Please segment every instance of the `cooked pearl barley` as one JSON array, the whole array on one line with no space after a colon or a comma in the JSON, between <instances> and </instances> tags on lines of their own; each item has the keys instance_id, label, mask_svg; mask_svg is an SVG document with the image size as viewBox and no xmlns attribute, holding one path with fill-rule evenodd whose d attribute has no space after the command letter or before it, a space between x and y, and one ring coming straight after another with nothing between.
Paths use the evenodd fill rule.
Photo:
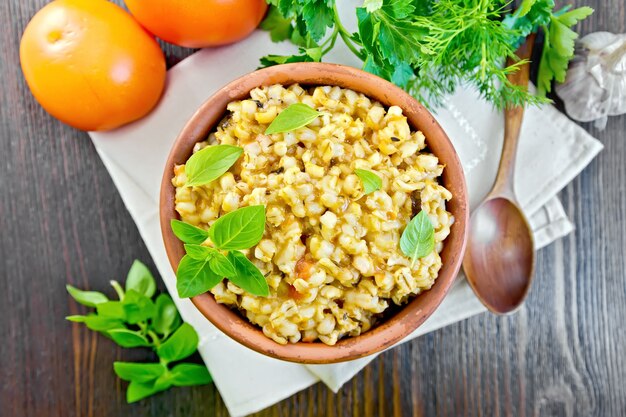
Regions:
<instances>
[{"instance_id":1,"label":"cooked pearl barley","mask_svg":"<svg viewBox=\"0 0 626 417\"><path fill-rule=\"evenodd\" d=\"M230 170L212 183L197 187L186 187L185 165L175 166L172 182L176 188L175 207L184 221L207 230L217 218L240 207L263 204L266 208L266 228L262 239L255 247L243 251L263 273L270 289L269 297L252 296L226 279L210 290L217 301L239 309L253 323L261 327L265 335L280 344L318 341L332 345L342 338L361 334L372 327L390 302L401 304L432 286L441 267L440 251L455 219L446 210L446 203L453 195L437 182L444 169L436 156L423 151L426 145L422 132L412 132L400 107L392 106L387 109L362 94L337 87L325 86L306 90L296 84L288 87L274 85L251 90L250 99L230 102L228 123L220 123L207 141L196 144L194 152L216 143L240 146L245 153ZM435 251L413 263L398 249L401 232L412 216L416 200L435 226ZM306 126L290 132L265 135L266 128L287 106L298 101L320 111L321 116ZM366 196L360 179L355 173L356 169L371 170L382 179L382 188Z\"/></svg>"}]
</instances>

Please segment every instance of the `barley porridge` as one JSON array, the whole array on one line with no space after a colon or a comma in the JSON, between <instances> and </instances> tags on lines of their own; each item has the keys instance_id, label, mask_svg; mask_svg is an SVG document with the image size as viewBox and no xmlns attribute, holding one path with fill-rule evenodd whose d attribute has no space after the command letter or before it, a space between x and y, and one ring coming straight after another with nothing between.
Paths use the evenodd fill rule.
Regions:
<instances>
[{"instance_id":1,"label":"barley porridge","mask_svg":"<svg viewBox=\"0 0 626 417\"><path fill-rule=\"evenodd\" d=\"M327 86L305 89L296 84L288 87L273 85L252 90L249 99L230 102L226 116L207 140L196 145L194 152L210 144L239 145L244 151L237 163L218 179L207 185L186 187L185 165L175 166L173 183L176 188L175 208L184 222L206 229L220 216L244 206L261 205L266 206L266 226L262 240L254 247L244 252L265 276L270 289L269 297L253 296L225 279L210 291L217 301L237 309L253 323L261 327L265 335L280 344L319 341L332 346L342 338L361 334L371 328L390 304L400 305L433 286L442 264L439 255L454 219L446 209L446 203L453 195L437 181L444 169L436 157L427 150L423 133L410 128L399 106L386 107L352 90ZM433 251L413 263L400 251L399 242L404 227L419 210L426 212L434 228L435 246ZM266 128L282 110L299 101L323 113L307 126L290 132L264 135ZM366 195L355 169L371 170L382 179L382 188Z\"/></svg>"}]
</instances>

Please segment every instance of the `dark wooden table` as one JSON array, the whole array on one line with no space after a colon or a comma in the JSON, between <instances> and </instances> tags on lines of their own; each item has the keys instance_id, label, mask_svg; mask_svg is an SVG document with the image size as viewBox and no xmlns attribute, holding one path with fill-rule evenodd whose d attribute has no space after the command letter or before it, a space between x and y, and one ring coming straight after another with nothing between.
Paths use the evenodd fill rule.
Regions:
<instances>
[{"instance_id":1,"label":"dark wooden table","mask_svg":"<svg viewBox=\"0 0 626 417\"><path fill-rule=\"evenodd\" d=\"M582 416L617 417L626 415L626 135L626 116L612 118L602 133L586 126L607 148L559 195L577 231L539 252L535 285L525 306L516 315L501 317L484 314L427 335L380 356L336 395L320 383L258 414L264 416ZM153 266L147 251L114 186L86 134L62 125L44 112L30 95L19 68L18 46L21 33L30 17L47 2L43 0L3 0L0 5L3 27L0 33L0 300L0 416L90 416L224 416L228 414L214 386L173 389L135 405L125 404L124 386L112 372L112 361L147 358L147 352L117 348L113 343L62 318L80 310L65 292L65 283L109 292L108 279L123 279L133 259L138 258ZM573 3L596 6L596 13L579 28L583 34L599 30L626 32L625 0L578 0ZM192 52L167 46L170 65Z\"/></svg>"}]
</instances>

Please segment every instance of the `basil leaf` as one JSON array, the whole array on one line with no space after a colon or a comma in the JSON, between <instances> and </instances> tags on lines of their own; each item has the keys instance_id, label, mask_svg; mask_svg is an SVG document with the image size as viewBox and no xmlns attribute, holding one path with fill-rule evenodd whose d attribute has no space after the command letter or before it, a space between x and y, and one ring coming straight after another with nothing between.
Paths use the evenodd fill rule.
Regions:
<instances>
[{"instance_id":1,"label":"basil leaf","mask_svg":"<svg viewBox=\"0 0 626 417\"><path fill-rule=\"evenodd\" d=\"M269 294L269 288L266 280L264 276L258 268L242 253L238 251L233 251L228 253L228 258L230 262L235 268L236 274L232 277L228 278L231 282L246 291L254 295L267 297Z\"/></svg>"},{"instance_id":2,"label":"basil leaf","mask_svg":"<svg viewBox=\"0 0 626 417\"><path fill-rule=\"evenodd\" d=\"M216 251L209 261L209 267L217 274L223 277L227 277L229 278L235 275L236 273L235 269L227 257L220 252Z\"/></svg>"},{"instance_id":3,"label":"basil leaf","mask_svg":"<svg viewBox=\"0 0 626 417\"><path fill-rule=\"evenodd\" d=\"M167 362L177 361L186 358L195 352L199 341L197 333L192 326L184 322L174 333L173 335L157 348L157 353L160 359Z\"/></svg>"},{"instance_id":4,"label":"basil leaf","mask_svg":"<svg viewBox=\"0 0 626 417\"><path fill-rule=\"evenodd\" d=\"M206 292L222 281L223 278L212 271L209 266L208 260L196 260L187 255L182 258L177 270L177 289L178 293L181 298L192 297Z\"/></svg>"},{"instance_id":5,"label":"basil leaf","mask_svg":"<svg viewBox=\"0 0 626 417\"><path fill-rule=\"evenodd\" d=\"M226 172L239 158L243 152L243 148L229 145L211 145L195 153L190 157L185 166L185 171L187 178L186 186L198 186L207 184L218 178Z\"/></svg>"},{"instance_id":6,"label":"basil leaf","mask_svg":"<svg viewBox=\"0 0 626 417\"><path fill-rule=\"evenodd\" d=\"M96 308L99 316L104 317L109 317L118 319L122 320L126 320L126 313L124 309L124 305L119 301L110 301L108 302L99 304Z\"/></svg>"},{"instance_id":7,"label":"basil leaf","mask_svg":"<svg viewBox=\"0 0 626 417\"><path fill-rule=\"evenodd\" d=\"M143 363L121 362L116 361L113 365L116 375L121 379L127 381L134 381L144 383L156 380L167 371L166 367L159 363Z\"/></svg>"},{"instance_id":8,"label":"basil leaf","mask_svg":"<svg viewBox=\"0 0 626 417\"><path fill-rule=\"evenodd\" d=\"M124 300L121 302L123 306L126 317L126 321L131 324L134 324L151 319L156 313L156 308L153 302L147 297L132 289L127 291Z\"/></svg>"},{"instance_id":9,"label":"basil leaf","mask_svg":"<svg viewBox=\"0 0 626 417\"><path fill-rule=\"evenodd\" d=\"M290 105L279 114L271 123L266 130L265 133L267 135L292 131L305 126L313 121L322 114L303 103L296 103Z\"/></svg>"},{"instance_id":10,"label":"basil leaf","mask_svg":"<svg viewBox=\"0 0 626 417\"><path fill-rule=\"evenodd\" d=\"M184 245L187 255L192 258L198 260L208 260L209 264L209 267L214 273L223 277L229 277L235 274L234 268L223 254L214 248L197 245L191 245L188 244Z\"/></svg>"},{"instance_id":11,"label":"basil leaf","mask_svg":"<svg viewBox=\"0 0 626 417\"><path fill-rule=\"evenodd\" d=\"M155 294L156 290L156 283L152 274L148 268L141 262L135 259L128 273L125 285L126 291L133 290L149 298Z\"/></svg>"},{"instance_id":12,"label":"basil leaf","mask_svg":"<svg viewBox=\"0 0 626 417\"><path fill-rule=\"evenodd\" d=\"M69 294L79 303L88 307L94 307L98 304L106 302L108 299L105 295L99 292L91 291L83 291L76 288L70 285L66 285L66 288Z\"/></svg>"},{"instance_id":13,"label":"basil leaf","mask_svg":"<svg viewBox=\"0 0 626 417\"><path fill-rule=\"evenodd\" d=\"M374 172L362 169L356 169L355 174L360 178L364 188L364 192L366 195L378 190L382 188L382 179L376 174Z\"/></svg>"},{"instance_id":14,"label":"basil leaf","mask_svg":"<svg viewBox=\"0 0 626 417\"><path fill-rule=\"evenodd\" d=\"M213 223L209 230L210 238L217 248L224 250L237 250L250 248L258 243L261 239L265 230L265 208L262 204L240 208L221 217Z\"/></svg>"},{"instance_id":15,"label":"basil leaf","mask_svg":"<svg viewBox=\"0 0 626 417\"><path fill-rule=\"evenodd\" d=\"M115 318L99 316L94 314L91 314L87 316L77 316L79 315L65 317L68 321L83 323L91 330L102 332L108 331L112 329L125 329L124 323L120 320Z\"/></svg>"},{"instance_id":16,"label":"basil leaf","mask_svg":"<svg viewBox=\"0 0 626 417\"><path fill-rule=\"evenodd\" d=\"M404 255L412 259L413 263L418 259L428 255L434 250L434 229L427 213L422 210L408 223L401 236L400 243L400 247Z\"/></svg>"},{"instance_id":17,"label":"basil leaf","mask_svg":"<svg viewBox=\"0 0 626 417\"><path fill-rule=\"evenodd\" d=\"M205 241L209 236L208 232L205 230L184 222L179 220L173 219L170 224L172 229L174 233L179 239L185 243L194 244L199 244Z\"/></svg>"},{"instance_id":18,"label":"basil leaf","mask_svg":"<svg viewBox=\"0 0 626 417\"><path fill-rule=\"evenodd\" d=\"M174 303L170 296L166 294L160 294L157 298L155 303L156 305L156 313L151 324L153 329L158 333L162 335L167 335L179 325L181 319Z\"/></svg>"},{"instance_id":19,"label":"basil leaf","mask_svg":"<svg viewBox=\"0 0 626 417\"><path fill-rule=\"evenodd\" d=\"M133 381L131 381L128 387L127 392L126 398L128 403L132 403L140 400L165 390L171 387L171 384L144 383Z\"/></svg>"},{"instance_id":20,"label":"basil leaf","mask_svg":"<svg viewBox=\"0 0 626 417\"><path fill-rule=\"evenodd\" d=\"M185 244L184 247L187 255L192 258L198 260L206 260L210 259L217 250L213 248L199 245L189 244Z\"/></svg>"},{"instance_id":21,"label":"basil leaf","mask_svg":"<svg viewBox=\"0 0 626 417\"><path fill-rule=\"evenodd\" d=\"M133 331L126 329L114 329L108 331L108 335L119 345L126 348L143 346L148 347L152 345L149 342L143 335L138 332Z\"/></svg>"},{"instance_id":22,"label":"basil leaf","mask_svg":"<svg viewBox=\"0 0 626 417\"><path fill-rule=\"evenodd\" d=\"M212 378L206 366L197 364L182 363L173 367L171 372L172 376L171 382L175 386L188 386L208 384L208 383L212 382Z\"/></svg>"}]
</instances>

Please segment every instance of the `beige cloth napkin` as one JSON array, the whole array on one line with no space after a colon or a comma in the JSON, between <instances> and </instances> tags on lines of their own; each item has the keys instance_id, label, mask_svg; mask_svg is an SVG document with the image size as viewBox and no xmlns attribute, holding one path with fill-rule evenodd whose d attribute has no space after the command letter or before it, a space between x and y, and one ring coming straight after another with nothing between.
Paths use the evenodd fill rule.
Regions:
<instances>
[{"instance_id":1,"label":"beige cloth napkin","mask_svg":"<svg viewBox=\"0 0 626 417\"><path fill-rule=\"evenodd\" d=\"M304 366L272 359L247 349L222 334L197 311L188 299L178 299L175 288L175 276L169 264L163 247L158 219L158 197L162 170L173 141L185 123L201 103L220 87L237 77L255 69L260 56L270 51L277 53L293 51L292 45L272 45L266 33L256 32L248 39L232 46L200 51L169 70L165 94L157 108L144 119L115 131L90 134L96 148L120 193L144 240L167 287L185 320L194 326L200 336L199 350L232 417L243 416L271 405L320 380L336 391L374 357L333 365ZM572 227L556 195L603 147L582 129L550 106L528 110L524 124L517 166L516 187L523 209L529 216L538 247L542 247L572 231ZM498 163L503 131L502 115L477 98L473 92L463 90L448 100L444 109L438 111L437 118L449 135L456 147L466 172L471 202L474 206L486 194L492 183ZM464 280L459 278L441 306L409 339L485 311ZM326 61L358 66L358 62L339 47Z\"/></svg>"}]
</instances>

